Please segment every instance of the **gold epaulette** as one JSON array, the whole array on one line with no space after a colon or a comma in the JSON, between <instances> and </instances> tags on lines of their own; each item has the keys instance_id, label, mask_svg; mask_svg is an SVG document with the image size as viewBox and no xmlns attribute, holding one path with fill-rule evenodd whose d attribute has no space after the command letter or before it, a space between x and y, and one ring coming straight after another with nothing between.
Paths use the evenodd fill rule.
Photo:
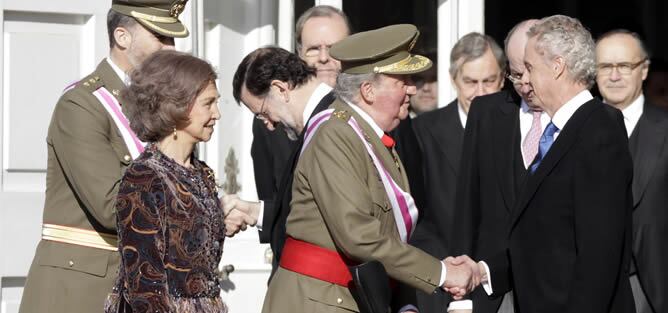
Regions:
<instances>
[{"instance_id":1,"label":"gold epaulette","mask_svg":"<svg viewBox=\"0 0 668 313\"><path fill-rule=\"evenodd\" d=\"M351 115L351 114L349 111L345 110L335 110L332 114L333 116L338 118L346 122L350 119Z\"/></svg>"}]
</instances>

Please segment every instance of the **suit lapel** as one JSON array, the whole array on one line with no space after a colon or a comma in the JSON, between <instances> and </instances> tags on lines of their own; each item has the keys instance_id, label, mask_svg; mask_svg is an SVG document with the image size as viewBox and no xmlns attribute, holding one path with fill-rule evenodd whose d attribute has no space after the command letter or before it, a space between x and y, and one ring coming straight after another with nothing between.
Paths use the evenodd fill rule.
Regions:
<instances>
[{"instance_id":1,"label":"suit lapel","mask_svg":"<svg viewBox=\"0 0 668 313\"><path fill-rule=\"evenodd\" d=\"M518 205L513 209L510 227L511 231L518 219L526 208L529 202L543 181L556 165L569 150L575 142L580 128L591 111L598 107L598 102L594 100L590 100L579 108L568 121L561 131L546 155L542 160L540 165L533 174L528 174L527 178L518 200Z\"/></svg>"},{"instance_id":2,"label":"suit lapel","mask_svg":"<svg viewBox=\"0 0 668 313\"><path fill-rule=\"evenodd\" d=\"M515 160L516 150L519 149L515 141L518 129L518 107L514 102L510 101L499 105L495 111L495 115L492 120L494 155L496 172L499 185L502 192L507 211L511 209L515 201Z\"/></svg>"},{"instance_id":3,"label":"suit lapel","mask_svg":"<svg viewBox=\"0 0 668 313\"><path fill-rule=\"evenodd\" d=\"M457 100L455 100L442 109L440 113L441 115L437 120L437 124L429 128L428 130L435 139L435 142L440 143L438 146L454 172L458 173L459 166L461 155L463 136L463 132L461 120L459 117Z\"/></svg>"},{"instance_id":4,"label":"suit lapel","mask_svg":"<svg viewBox=\"0 0 668 313\"><path fill-rule=\"evenodd\" d=\"M634 203L634 207L638 204L651 177L654 169L660 156L663 156L663 150L666 137L666 123L668 123L667 117L659 112L654 112L654 108L646 103L644 107L644 111L632 135L636 148L633 152L634 176L632 188Z\"/></svg>"}]
</instances>

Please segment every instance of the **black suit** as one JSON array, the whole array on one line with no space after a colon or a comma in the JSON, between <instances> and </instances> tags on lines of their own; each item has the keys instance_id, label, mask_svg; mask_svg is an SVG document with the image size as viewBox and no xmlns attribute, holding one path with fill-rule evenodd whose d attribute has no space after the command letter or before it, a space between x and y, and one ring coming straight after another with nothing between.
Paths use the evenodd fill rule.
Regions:
<instances>
[{"instance_id":1,"label":"black suit","mask_svg":"<svg viewBox=\"0 0 668 313\"><path fill-rule=\"evenodd\" d=\"M489 95L476 97L471 105L464 134L461 165L457 183L456 210L453 220L457 222L449 230L452 243L453 255L467 254L475 259L488 259L507 249L507 222L516 199L518 191L527 173L521 153L521 140L519 114L521 99L507 90ZM482 289L478 289L471 295L475 312L496 313L501 304L502 297L489 298Z\"/></svg>"},{"instance_id":2,"label":"black suit","mask_svg":"<svg viewBox=\"0 0 668 313\"><path fill-rule=\"evenodd\" d=\"M423 208L425 205L425 196L422 161L421 151L414 131L412 118L408 117L401 121L397 128L392 131L390 135L396 142L395 149L403 164L409 181L410 193L414 200L417 208Z\"/></svg>"},{"instance_id":3,"label":"black suit","mask_svg":"<svg viewBox=\"0 0 668 313\"><path fill-rule=\"evenodd\" d=\"M638 278L653 312L668 312L668 249L666 245L668 234L668 148L666 144L668 139L668 112L645 102L643 112L630 138L630 150L634 164L633 197L634 201L633 212L633 252Z\"/></svg>"},{"instance_id":4,"label":"black suit","mask_svg":"<svg viewBox=\"0 0 668 313\"><path fill-rule=\"evenodd\" d=\"M627 138L620 112L596 100L590 100L579 108L566 123L536 171L528 176L511 213L509 228L509 248L488 261L494 292L503 294L512 287L515 293L516 309L524 313L540 312L545 313L557 312L622 313L635 312L628 276L628 271L631 254L631 217L632 197L631 192L632 164L627 145Z\"/></svg>"},{"instance_id":5,"label":"black suit","mask_svg":"<svg viewBox=\"0 0 668 313\"><path fill-rule=\"evenodd\" d=\"M256 119L253 122L253 139L251 147L251 156L253 161L255 181L258 198L264 202L264 208L263 225L270 225L274 218L274 212L278 211L275 207L275 199L278 193L280 187L281 177L285 171L292 153L299 143L292 141L287 137L282 125L273 131L268 130L263 121ZM260 243L269 243L271 238L271 228L263 227L263 231L259 232Z\"/></svg>"},{"instance_id":6,"label":"black suit","mask_svg":"<svg viewBox=\"0 0 668 313\"><path fill-rule=\"evenodd\" d=\"M280 176L276 176L277 169L273 167L272 172L258 173L257 166L255 172L257 184L257 175L267 175L271 173L275 182L275 187L277 191L274 197L260 198L265 201L262 229L260 232L260 241L263 243L269 243L274 255L272 262L272 276L276 269L277 269L286 235L285 223L290 210L290 202L292 198L291 191L294 169L296 165L303 142L303 131L298 140L290 143L291 150L289 152L288 158L283 161L283 171ZM279 152L270 160L264 159L262 154L252 154L254 165L262 167L273 166L282 166L278 161L282 160L285 147L285 143L281 136L288 140L285 132L282 129L279 135L278 129L273 132L269 132L269 137L262 138L260 142L258 137L254 138L252 151L258 152L263 151L269 154L274 151ZM330 92L319 102L310 117L328 108L335 99L334 93ZM263 178L263 187L268 188L266 181L271 180L267 178ZM260 185L258 184L258 195L260 195ZM277 146L275 151L273 148L274 142ZM256 147L256 140L258 143Z\"/></svg>"},{"instance_id":7,"label":"black suit","mask_svg":"<svg viewBox=\"0 0 668 313\"><path fill-rule=\"evenodd\" d=\"M413 127L421 150L424 182L425 206L421 208L418 223L409 243L440 259L450 255L448 230L453 226L455 207L456 181L459 165L462 145L463 129L459 115L457 101L455 100L445 107L422 114L413 120ZM421 292L417 293L419 307L422 312L443 312L451 300L449 296L439 290L435 295L428 295Z\"/></svg>"}]
</instances>

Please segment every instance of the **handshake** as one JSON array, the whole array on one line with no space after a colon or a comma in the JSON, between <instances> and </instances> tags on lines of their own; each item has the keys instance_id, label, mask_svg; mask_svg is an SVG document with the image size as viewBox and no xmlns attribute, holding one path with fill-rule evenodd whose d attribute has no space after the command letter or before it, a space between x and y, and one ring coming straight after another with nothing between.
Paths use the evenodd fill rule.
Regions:
<instances>
[{"instance_id":1,"label":"handshake","mask_svg":"<svg viewBox=\"0 0 668 313\"><path fill-rule=\"evenodd\" d=\"M235 194L228 195L227 194L220 198L224 213L225 235L229 237L232 237L240 231L245 231L248 226L255 226L258 220L260 211L261 203L259 202L246 201L241 199Z\"/></svg>"},{"instance_id":2,"label":"handshake","mask_svg":"<svg viewBox=\"0 0 668 313\"><path fill-rule=\"evenodd\" d=\"M460 300L469 293L481 284L487 282L488 276L485 264L484 266L482 262L477 263L466 255L455 257L448 257L442 261L445 265L447 270L446 275L446 279L442 287L446 292L450 293L455 300Z\"/></svg>"}]
</instances>

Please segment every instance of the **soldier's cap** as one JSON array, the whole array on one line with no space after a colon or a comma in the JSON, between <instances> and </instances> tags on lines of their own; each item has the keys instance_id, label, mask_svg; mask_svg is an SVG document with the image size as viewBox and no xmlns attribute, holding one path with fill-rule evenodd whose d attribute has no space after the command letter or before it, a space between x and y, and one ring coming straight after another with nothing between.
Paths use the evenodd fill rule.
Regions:
<instances>
[{"instance_id":1,"label":"soldier's cap","mask_svg":"<svg viewBox=\"0 0 668 313\"><path fill-rule=\"evenodd\" d=\"M111 9L121 14L133 17L141 24L150 30L164 36L181 38L189 36L189 32L185 25L179 20L179 16L183 11L188 0L112 0L112 5Z\"/></svg>"},{"instance_id":2,"label":"soldier's cap","mask_svg":"<svg viewBox=\"0 0 668 313\"><path fill-rule=\"evenodd\" d=\"M354 34L334 44L330 50L330 55L341 62L342 72L349 74L366 74L370 73L383 74L413 74L427 70L432 66L432 62L426 57L410 53L419 36L419 32L415 26L410 24L399 24Z\"/></svg>"}]
</instances>

